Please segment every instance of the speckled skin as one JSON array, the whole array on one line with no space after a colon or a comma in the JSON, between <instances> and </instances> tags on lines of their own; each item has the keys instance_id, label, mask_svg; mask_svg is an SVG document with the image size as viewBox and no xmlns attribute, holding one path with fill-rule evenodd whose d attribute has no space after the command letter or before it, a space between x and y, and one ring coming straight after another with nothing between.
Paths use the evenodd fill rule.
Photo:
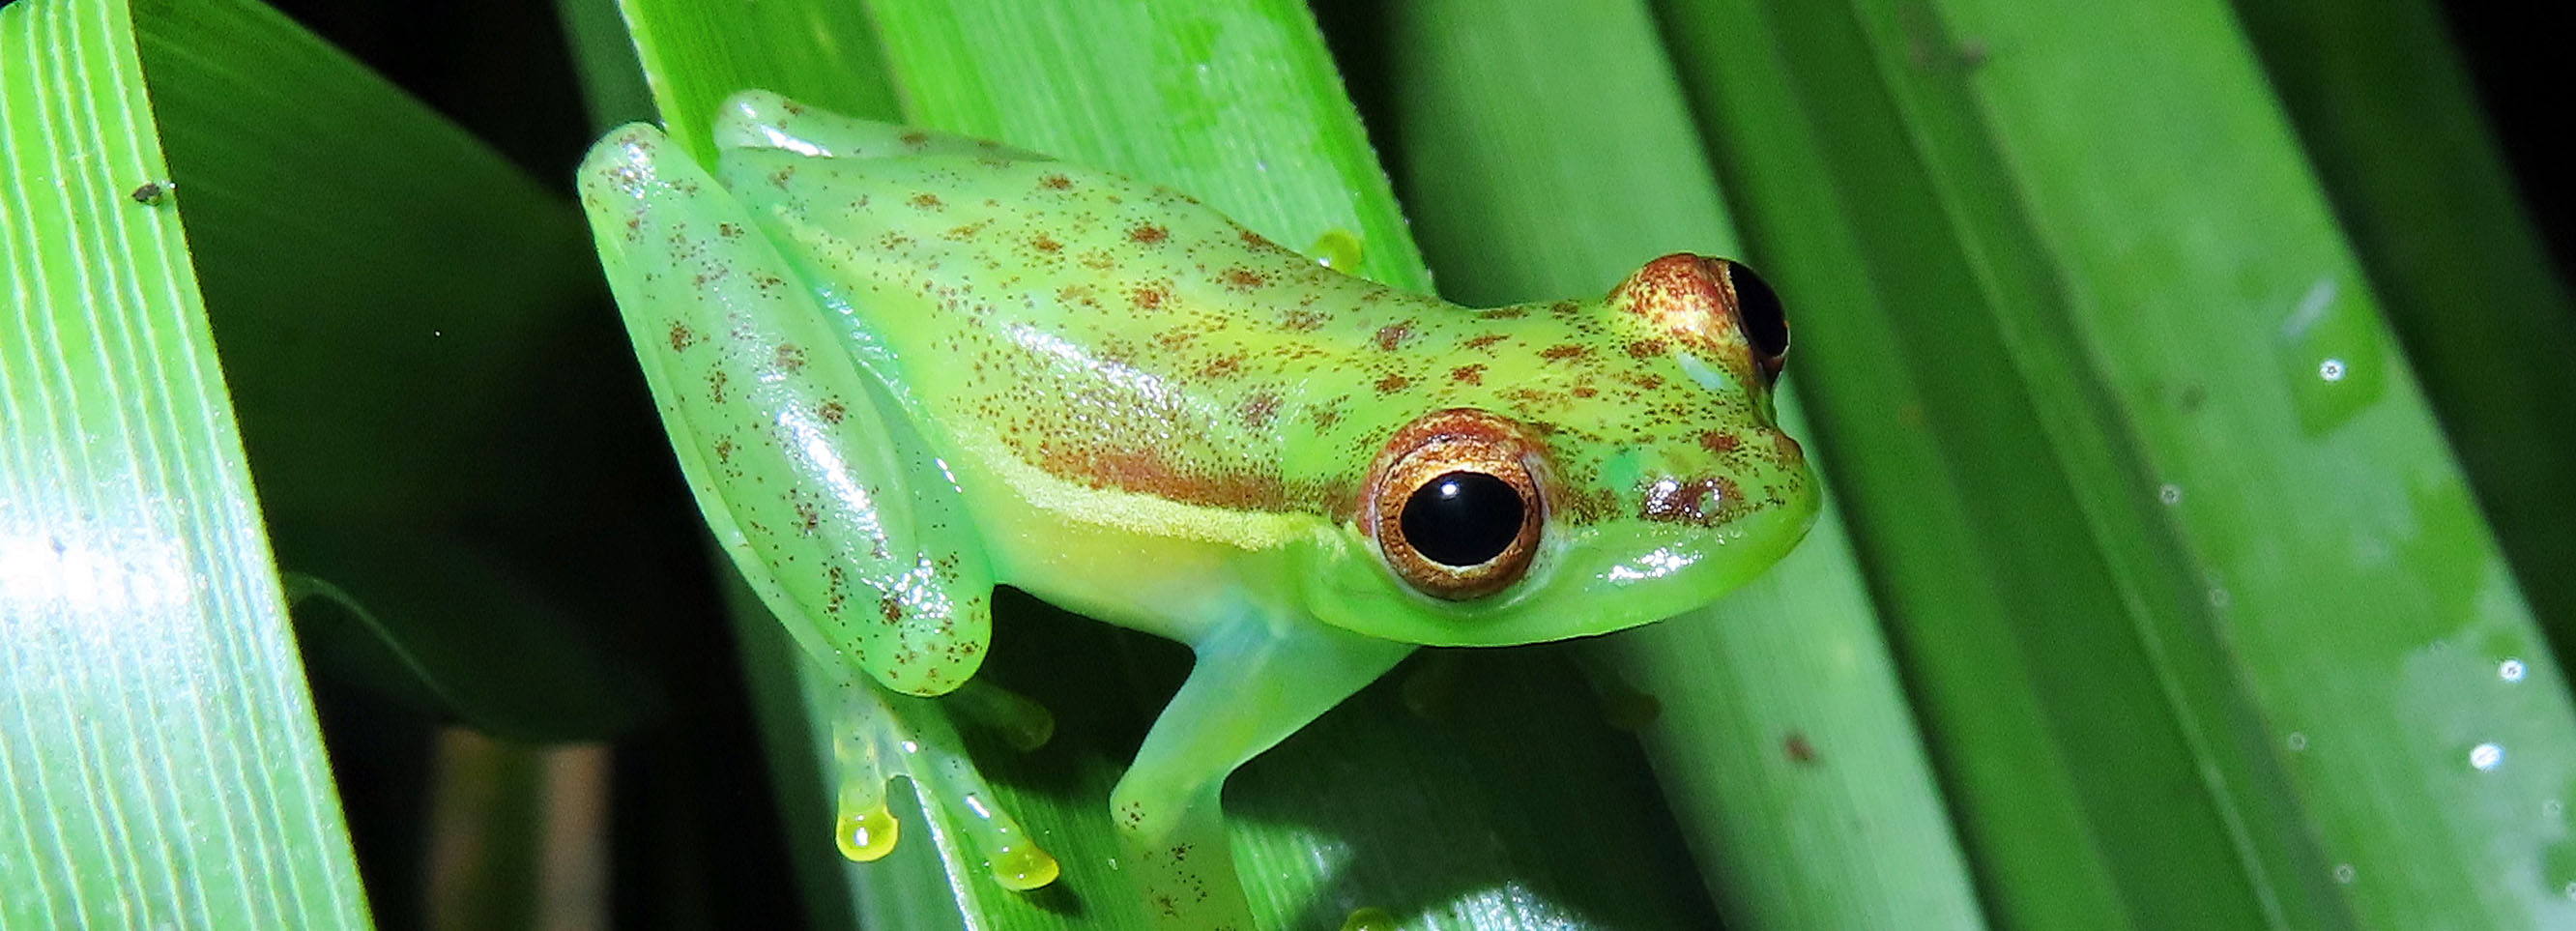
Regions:
<instances>
[{"instance_id":1,"label":"speckled skin","mask_svg":"<svg viewBox=\"0 0 2576 931\"><path fill-rule=\"evenodd\" d=\"M714 180L646 126L624 127L602 141L582 170L585 205L679 454L713 526L768 603L816 656L909 694L940 694L971 676L989 634L989 588L1004 581L1081 612L1192 644L1200 662L1113 797L1120 823L1146 856L1147 898L1170 927L1249 927L1215 819L1222 776L1375 677L1417 644L1500 645L1608 632L1695 608L1772 563L1803 535L1817 501L1799 445L1776 429L1768 386L1733 319L1732 298L1713 261L1685 255L1655 260L1603 298L1474 311L1327 270L1169 189L974 143L831 116L755 91L727 103ZM1531 440L1544 530L1528 575L1496 593L1462 601L1427 597L1391 573L1370 533L1371 473L1392 438L1424 415L1462 407L1497 415Z\"/></svg>"}]
</instances>

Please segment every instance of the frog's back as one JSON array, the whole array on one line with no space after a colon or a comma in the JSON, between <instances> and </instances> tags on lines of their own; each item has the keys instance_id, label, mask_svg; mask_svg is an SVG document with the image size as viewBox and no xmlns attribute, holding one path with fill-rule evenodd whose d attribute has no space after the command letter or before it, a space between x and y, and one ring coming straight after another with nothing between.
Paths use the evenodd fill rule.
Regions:
<instances>
[{"instance_id":1,"label":"frog's back","mask_svg":"<svg viewBox=\"0 0 2576 931\"><path fill-rule=\"evenodd\" d=\"M915 405L939 411L951 442L973 454L1003 455L1058 480L1237 513L1301 514L1333 518L1347 513L1358 490L1347 457L1307 464L1285 461L1289 432L1326 441L1317 448L1368 448L1370 425L1350 415L1370 397L1403 389L1420 374L1401 349L1414 337L1403 321L1470 315L1437 299L1408 294L1325 269L1167 188L1058 163L950 156L866 160L801 158L786 153L755 151L727 156L735 188L815 257L811 275L885 344Z\"/></svg>"},{"instance_id":2,"label":"frog's back","mask_svg":"<svg viewBox=\"0 0 2576 931\"><path fill-rule=\"evenodd\" d=\"M1353 518L1369 462L1400 427L1430 412L1459 407L1487 409L1527 425L1551 441L1567 519L1587 521L1646 506L1630 499L1653 488L1639 450L1707 449L1750 474L1750 459L1796 459L1795 447L1766 430L1718 431L1768 421L1747 392L1706 390L1709 379L1756 382L1741 352L1701 351L1697 370L1682 351L1701 322L1660 319L1665 303L1632 304L1625 313L1577 300L1475 311L1328 270L1170 189L1060 163L987 157L809 158L770 149L727 155L727 182L786 238L829 304L848 309L863 359L880 343L915 419L952 454L991 467L1047 507L1045 489L1103 495L1058 509L1080 519L1125 520L1150 533L1259 546ZM1623 287L1658 286L1657 264Z\"/></svg>"}]
</instances>

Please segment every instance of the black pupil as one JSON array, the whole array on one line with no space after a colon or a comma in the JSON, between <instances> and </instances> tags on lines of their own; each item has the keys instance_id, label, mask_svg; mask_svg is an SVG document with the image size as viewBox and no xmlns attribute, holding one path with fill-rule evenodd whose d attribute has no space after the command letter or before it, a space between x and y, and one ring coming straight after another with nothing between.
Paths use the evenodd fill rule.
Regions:
<instances>
[{"instance_id":1,"label":"black pupil","mask_svg":"<svg viewBox=\"0 0 2576 931\"><path fill-rule=\"evenodd\" d=\"M1406 540L1421 556L1445 565L1463 567L1481 564L1504 552L1519 534L1524 504L1516 490L1505 481L1484 473L1458 471L1441 475L1417 489L1406 501L1399 521Z\"/></svg>"},{"instance_id":2,"label":"black pupil","mask_svg":"<svg viewBox=\"0 0 2576 931\"><path fill-rule=\"evenodd\" d=\"M1783 306L1777 294L1752 270L1740 264L1730 264L1728 277L1736 296L1739 325L1753 351L1762 358L1777 358L1786 353L1789 337Z\"/></svg>"}]
</instances>

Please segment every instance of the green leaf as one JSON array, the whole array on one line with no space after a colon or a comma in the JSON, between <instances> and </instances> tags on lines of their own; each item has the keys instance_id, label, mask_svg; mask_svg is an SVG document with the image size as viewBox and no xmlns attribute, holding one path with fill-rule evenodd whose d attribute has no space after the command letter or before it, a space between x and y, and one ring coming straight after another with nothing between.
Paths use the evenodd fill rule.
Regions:
<instances>
[{"instance_id":1,"label":"green leaf","mask_svg":"<svg viewBox=\"0 0 2576 931\"><path fill-rule=\"evenodd\" d=\"M2569 920L2562 800L2576 756L2567 692L2301 153L2227 9L2207 2L2040 7L1969 0L1864 0L1846 5L1710 0L1665 4L1664 17L1756 253L1800 316L1809 403L1924 717L1990 911L2001 924L2086 927L2536 926Z\"/></svg>"},{"instance_id":2,"label":"green leaf","mask_svg":"<svg viewBox=\"0 0 2576 931\"><path fill-rule=\"evenodd\" d=\"M1627 679L1660 704L1661 714L1640 732L1707 885L1732 928L1970 928L1982 926L1975 895L1837 510L1829 507L1805 545L1747 589L1708 610L1607 638L1597 645ZM1364 75L1401 88L1388 136L1401 141L1398 178L1444 289L1454 299L1485 306L1604 291L1650 258L1678 251L1741 255L1678 84L1643 3L1626 0L1411 3L1378 22L1352 23L1387 42L1386 75ZM1781 408L1793 434L1810 436L1791 394Z\"/></svg>"},{"instance_id":3,"label":"green leaf","mask_svg":"<svg viewBox=\"0 0 2576 931\"><path fill-rule=\"evenodd\" d=\"M567 391L590 367L632 385L615 341L578 214L474 139L274 12L246 0L180 3L29 0L0 9L0 246L13 299L0 350L0 637L0 688L15 724L0 725L0 765L13 794L0 825L0 924L36 926L357 927L368 919L270 556L336 597L298 612L317 667L497 732L535 738L598 734L625 726L650 710L639 674L580 625L650 619L659 609L647 566L601 572L625 554L600 532L631 520L632 479L597 476L617 446L659 448L633 392Z\"/></svg>"},{"instance_id":4,"label":"green leaf","mask_svg":"<svg viewBox=\"0 0 2576 931\"><path fill-rule=\"evenodd\" d=\"M2416 373L2443 425L2538 618L2563 653L2576 633L2576 537L2576 433L2566 429L2576 396L2576 305L2538 240L2436 8L2415 0L2238 0L2235 6L2292 119Z\"/></svg>"},{"instance_id":5,"label":"green leaf","mask_svg":"<svg viewBox=\"0 0 2576 931\"><path fill-rule=\"evenodd\" d=\"M29 0L0 9L0 237L9 299L0 347L0 710L0 891L0 923L15 927L364 927L369 919L297 660L183 232L185 187L174 190L148 97L136 26L121 3Z\"/></svg>"}]
</instances>

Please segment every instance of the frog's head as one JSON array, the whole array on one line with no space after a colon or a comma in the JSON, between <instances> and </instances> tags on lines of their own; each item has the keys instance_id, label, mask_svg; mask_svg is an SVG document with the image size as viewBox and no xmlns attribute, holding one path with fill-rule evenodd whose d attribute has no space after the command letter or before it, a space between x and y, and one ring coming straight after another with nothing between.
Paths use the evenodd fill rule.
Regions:
<instances>
[{"instance_id":1,"label":"frog's head","mask_svg":"<svg viewBox=\"0 0 2576 931\"><path fill-rule=\"evenodd\" d=\"M1598 634L1646 623L1703 606L1767 568L1803 538L1818 508L1819 492L1799 444L1779 429L1772 394L1789 343L1779 298L1747 268L1725 260L1682 254L1650 262L1597 303L1570 302L1482 312L1492 354L1474 384L1451 384L1420 411L1390 411L1379 435L1385 438L1365 473L1340 558L1312 579L1310 609L1328 623L1380 638L1436 645L1505 645Z\"/></svg>"}]
</instances>

